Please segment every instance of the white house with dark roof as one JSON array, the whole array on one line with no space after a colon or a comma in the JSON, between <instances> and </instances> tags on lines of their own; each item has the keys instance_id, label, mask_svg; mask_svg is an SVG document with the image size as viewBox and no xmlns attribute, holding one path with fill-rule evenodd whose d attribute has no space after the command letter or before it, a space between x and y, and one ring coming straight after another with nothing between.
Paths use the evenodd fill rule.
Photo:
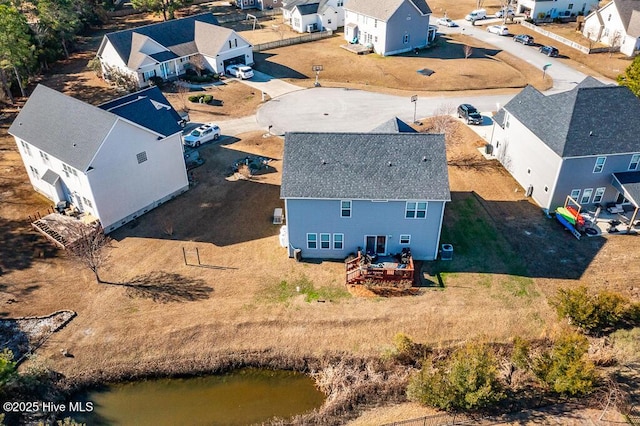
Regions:
<instances>
[{"instance_id":1,"label":"white house with dark roof","mask_svg":"<svg viewBox=\"0 0 640 426\"><path fill-rule=\"evenodd\" d=\"M408 248L416 259L436 259L445 205L450 199L448 175L443 135L394 131L385 125L382 133L316 133L294 132L285 134L283 169L281 196L285 203L285 215L287 219L288 251L290 258L298 248L303 258L332 258L343 259L360 249L372 254L384 255L397 254Z\"/></svg>"},{"instance_id":2,"label":"white house with dark roof","mask_svg":"<svg viewBox=\"0 0 640 426\"><path fill-rule=\"evenodd\" d=\"M65 95L42 85L38 85L8 130L14 137L34 189L55 203L66 200L82 213L99 219L105 232L110 232L187 190L188 182L182 150L180 118L157 87L144 90L96 107Z\"/></svg>"},{"instance_id":3,"label":"white house with dark roof","mask_svg":"<svg viewBox=\"0 0 640 426\"><path fill-rule=\"evenodd\" d=\"M611 46L618 46L621 52L628 56L633 56L640 48L640 1L634 0L614 0L601 8L589 14L585 19L582 32L584 36L594 41L602 43Z\"/></svg>"},{"instance_id":4,"label":"white house with dark roof","mask_svg":"<svg viewBox=\"0 0 640 426\"><path fill-rule=\"evenodd\" d=\"M428 46L435 38L437 29L429 26L431 10L425 0L381 0L377 1L361 0L351 0L345 7L345 23L344 38L350 43L371 46L375 53L385 56L403 53Z\"/></svg>"},{"instance_id":5,"label":"white house with dark roof","mask_svg":"<svg viewBox=\"0 0 640 426\"><path fill-rule=\"evenodd\" d=\"M259 10L272 9L279 6L282 2L279 0L236 0L235 3L236 7L243 10L250 9L257 9Z\"/></svg>"},{"instance_id":6,"label":"white house with dark roof","mask_svg":"<svg viewBox=\"0 0 640 426\"><path fill-rule=\"evenodd\" d=\"M564 204L567 196L571 196L586 208L593 208L595 204L605 205L610 203L639 205L640 195L635 188L640 186L640 120L640 101L627 87L604 84L591 77L587 77L572 90L546 96L531 86L525 88L502 108L494 117L494 126L491 138L493 153L524 189L543 209L551 211Z\"/></svg>"},{"instance_id":7,"label":"white house with dark roof","mask_svg":"<svg viewBox=\"0 0 640 426\"><path fill-rule=\"evenodd\" d=\"M516 7L516 14L523 14L533 19L548 19L586 15L598 7L599 0L583 0L579 1L573 0L518 0Z\"/></svg>"},{"instance_id":8,"label":"white house with dark roof","mask_svg":"<svg viewBox=\"0 0 640 426\"><path fill-rule=\"evenodd\" d=\"M338 28L344 26L344 6L349 0L283 0L282 8L283 17L283 21L293 29L301 33L318 31L330 29L334 31Z\"/></svg>"},{"instance_id":9,"label":"white house with dark roof","mask_svg":"<svg viewBox=\"0 0 640 426\"><path fill-rule=\"evenodd\" d=\"M217 25L217 20L210 12L193 16L111 33L105 35L98 50L97 55L101 62L103 74L107 80L115 71L128 74L138 81L140 87L148 86L150 77L160 77L165 80L174 78L185 73L190 66L189 60L196 55L202 55L207 69L223 75L226 67L231 64L243 64L250 65L254 64L252 45L234 31Z\"/></svg>"}]
</instances>

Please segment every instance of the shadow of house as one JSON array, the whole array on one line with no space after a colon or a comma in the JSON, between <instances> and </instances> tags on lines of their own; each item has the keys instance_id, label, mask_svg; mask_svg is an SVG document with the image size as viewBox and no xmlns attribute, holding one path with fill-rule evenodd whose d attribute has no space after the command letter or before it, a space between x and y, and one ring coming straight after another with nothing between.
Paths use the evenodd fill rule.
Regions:
<instances>
[{"instance_id":1,"label":"shadow of house","mask_svg":"<svg viewBox=\"0 0 640 426\"><path fill-rule=\"evenodd\" d=\"M263 174L247 180L239 180L231 181L227 179L228 172L237 160L254 154L249 152L230 149L216 144L200 147L200 154L205 160L204 165L193 170L197 185L183 195L160 206L137 219L135 223L121 228L109 235L117 241L129 237L169 239L186 241L211 243L217 246L226 246L278 235L280 227L272 224L273 209L281 206L279 185L266 183L267 175Z\"/></svg>"},{"instance_id":2,"label":"shadow of house","mask_svg":"<svg viewBox=\"0 0 640 426\"><path fill-rule=\"evenodd\" d=\"M275 78L307 79L310 77L286 66L277 63L270 60L273 57L278 55L261 52L254 52L254 68Z\"/></svg>"},{"instance_id":3,"label":"shadow of house","mask_svg":"<svg viewBox=\"0 0 640 426\"><path fill-rule=\"evenodd\" d=\"M452 200L445 213L441 242L454 245L455 253L453 260L425 266L429 268L437 268L441 272L470 272L514 275L535 278L580 279L607 240L600 237L585 237L578 241L554 219L547 218L538 207L527 200L513 201L493 201L483 199L474 192L452 192Z\"/></svg>"}]
</instances>

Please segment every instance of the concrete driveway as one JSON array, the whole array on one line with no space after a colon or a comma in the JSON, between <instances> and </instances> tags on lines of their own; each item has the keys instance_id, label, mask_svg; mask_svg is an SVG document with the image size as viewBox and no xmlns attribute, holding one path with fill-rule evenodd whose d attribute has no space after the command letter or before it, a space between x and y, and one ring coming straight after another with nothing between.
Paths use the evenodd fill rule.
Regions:
<instances>
[{"instance_id":1,"label":"concrete driveway","mask_svg":"<svg viewBox=\"0 0 640 426\"><path fill-rule=\"evenodd\" d=\"M248 80L244 80L238 79L238 81L263 92L269 95L272 99L291 92L302 90L303 88L278 79L264 73L254 70L254 76Z\"/></svg>"}]
</instances>

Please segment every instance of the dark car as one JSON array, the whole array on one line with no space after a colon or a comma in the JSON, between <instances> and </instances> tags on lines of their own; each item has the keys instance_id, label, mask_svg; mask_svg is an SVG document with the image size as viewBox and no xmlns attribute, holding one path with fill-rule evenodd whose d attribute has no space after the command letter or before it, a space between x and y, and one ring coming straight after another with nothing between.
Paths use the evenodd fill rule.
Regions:
<instances>
[{"instance_id":1,"label":"dark car","mask_svg":"<svg viewBox=\"0 0 640 426\"><path fill-rule=\"evenodd\" d=\"M462 104L457 108L457 113L459 118L463 118L468 124L474 124L478 125L482 124L483 120L481 115L476 108L469 104Z\"/></svg>"},{"instance_id":2,"label":"dark car","mask_svg":"<svg viewBox=\"0 0 640 426\"><path fill-rule=\"evenodd\" d=\"M550 57L556 57L560 54L559 53L558 49L552 46L543 46L538 50L542 53Z\"/></svg>"},{"instance_id":3,"label":"dark car","mask_svg":"<svg viewBox=\"0 0 640 426\"><path fill-rule=\"evenodd\" d=\"M514 36L513 41L516 42L522 43L524 45L530 45L534 44L534 37L531 36L526 34L522 34Z\"/></svg>"}]
</instances>

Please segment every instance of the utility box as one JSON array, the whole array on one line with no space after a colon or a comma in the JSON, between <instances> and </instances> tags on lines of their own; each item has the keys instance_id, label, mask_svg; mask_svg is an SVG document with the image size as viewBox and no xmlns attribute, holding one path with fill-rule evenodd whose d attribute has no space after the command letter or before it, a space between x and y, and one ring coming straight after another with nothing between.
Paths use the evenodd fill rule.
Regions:
<instances>
[{"instance_id":1,"label":"utility box","mask_svg":"<svg viewBox=\"0 0 640 426\"><path fill-rule=\"evenodd\" d=\"M453 245L449 244L442 244L441 249L441 260L452 260L453 258L453 252L454 250Z\"/></svg>"}]
</instances>

